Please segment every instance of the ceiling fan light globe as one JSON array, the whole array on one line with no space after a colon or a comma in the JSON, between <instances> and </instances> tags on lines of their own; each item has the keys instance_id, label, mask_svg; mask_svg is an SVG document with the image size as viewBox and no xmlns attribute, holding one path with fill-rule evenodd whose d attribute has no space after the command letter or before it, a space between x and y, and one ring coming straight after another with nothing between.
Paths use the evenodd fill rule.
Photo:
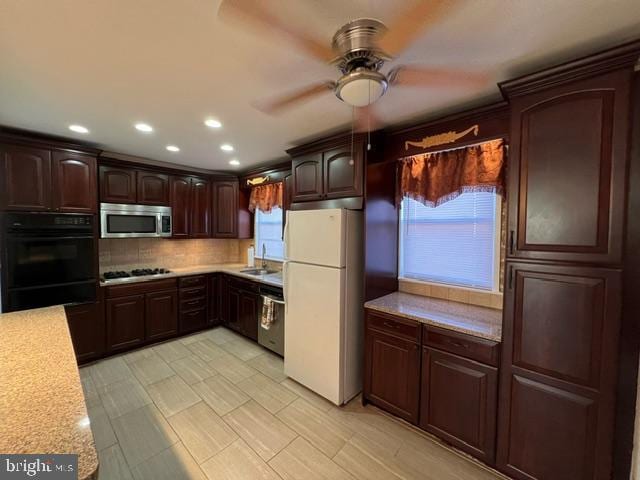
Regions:
<instances>
[{"instance_id":1,"label":"ceiling fan light globe","mask_svg":"<svg viewBox=\"0 0 640 480\"><path fill-rule=\"evenodd\" d=\"M353 72L344 76L338 81L335 92L337 97L349 105L356 107L362 107L370 105L379 99L386 91L388 83L384 75L374 71L365 70Z\"/></svg>"}]
</instances>

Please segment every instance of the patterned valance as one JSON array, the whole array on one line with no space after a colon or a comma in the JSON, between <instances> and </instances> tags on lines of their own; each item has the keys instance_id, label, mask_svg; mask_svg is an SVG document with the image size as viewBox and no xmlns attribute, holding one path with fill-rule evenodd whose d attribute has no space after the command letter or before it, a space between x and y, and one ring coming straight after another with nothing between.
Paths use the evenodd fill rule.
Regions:
<instances>
[{"instance_id":1,"label":"patterned valance","mask_svg":"<svg viewBox=\"0 0 640 480\"><path fill-rule=\"evenodd\" d=\"M503 139L498 139L480 144L466 147L438 152L419 154L401 159L400 188L400 198L408 197L420 202L426 206L437 206L455 198L462 193L474 191L488 191L503 194L505 189L504 178L505 152L505 143Z\"/></svg>"},{"instance_id":2,"label":"patterned valance","mask_svg":"<svg viewBox=\"0 0 640 480\"><path fill-rule=\"evenodd\" d=\"M272 208L277 207L282 208L283 204L283 182L257 186L252 188L250 196L249 207L250 212L254 212L256 208L265 213L271 212Z\"/></svg>"}]
</instances>

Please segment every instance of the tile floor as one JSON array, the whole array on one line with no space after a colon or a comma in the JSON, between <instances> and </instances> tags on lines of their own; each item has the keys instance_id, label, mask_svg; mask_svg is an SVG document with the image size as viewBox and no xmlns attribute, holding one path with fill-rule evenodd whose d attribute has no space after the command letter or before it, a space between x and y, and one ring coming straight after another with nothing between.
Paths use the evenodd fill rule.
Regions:
<instances>
[{"instance_id":1,"label":"tile floor","mask_svg":"<svg viewBox=\"0 0 640 480\"><path fill-rule=\"evenodd\" d=\"M272 480L318 479L335 480L414 480L489 480L501 477L442 446L437 442L371 406L363 407L358 398L340 409L283 375L283 360L254 343L222 327L107 359L80 370L94 437L100 460L99 480L159 479Z\"/></svg>"}]
</instances>

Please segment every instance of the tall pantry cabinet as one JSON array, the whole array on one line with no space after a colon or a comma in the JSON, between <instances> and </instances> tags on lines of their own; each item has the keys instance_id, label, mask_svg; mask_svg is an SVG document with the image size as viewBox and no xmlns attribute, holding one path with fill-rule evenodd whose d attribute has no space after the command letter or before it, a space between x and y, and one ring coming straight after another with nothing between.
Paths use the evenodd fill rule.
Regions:
<instances>
[{"instance_id":1,"label":"tall pantry cabinet","mask_svg":"<svg viewBox=\"0 0 640 480\"><path fill-rule=\"evenodd\" d=\"M497 467L515 479L567 479L578 480L611 478L622 295L623 248L633 65L638 54L623 50L594 57L500 84L511 108L510 151L508 174L508 239L505 284L503 351L501 368L497 456Z\"/></svg>"}]
</instances>

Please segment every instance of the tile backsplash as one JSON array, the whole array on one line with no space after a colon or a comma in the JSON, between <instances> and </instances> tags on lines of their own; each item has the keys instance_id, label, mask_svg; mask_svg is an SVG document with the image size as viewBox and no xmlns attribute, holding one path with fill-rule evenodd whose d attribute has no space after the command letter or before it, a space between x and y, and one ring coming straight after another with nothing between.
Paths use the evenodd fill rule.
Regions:
<instances>
[{"instance_id":1,"label":"tile backsplash","mask_svg":"<svg viewBox=\"0 0 640 480\"><path fill-rule=\"evenodd\" d=\"M246 263L246 249L243 253L240 247L241 241L234 239L191 239L128 238L124 239L99 239L99 256L100 272L121 267L129 269L141 266L172 268L216 263L241 262Z\"/></svg>"},{"instance_id":2,"label":"tile backsplash","mask_svg":"<svg viewBox=\"0 0 640 480\"><path fill-rule=\"evenodd\" d=\"M463 303L492 308L502 310L503 294L498 292L488 292L460 287L441 285L405 279L399 279L399 291L412 294L448 300Z\"/></svg>"}]
</instances>

